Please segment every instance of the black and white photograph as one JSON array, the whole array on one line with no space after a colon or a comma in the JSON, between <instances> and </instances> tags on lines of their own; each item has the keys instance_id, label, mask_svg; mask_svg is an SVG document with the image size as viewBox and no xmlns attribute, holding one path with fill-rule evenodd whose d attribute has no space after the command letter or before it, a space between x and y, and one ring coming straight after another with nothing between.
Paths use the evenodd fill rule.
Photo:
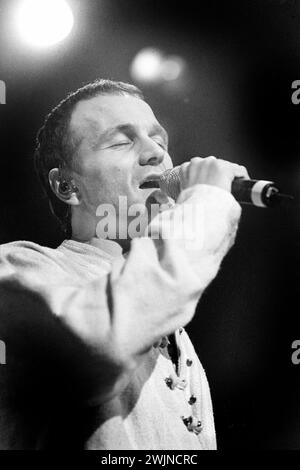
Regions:
<instances>
[{"instance_id":1,"label":"black and white photograph","mask_svg":"<svg viewBox=\"0 0 300 470\"><path fill-rule=\"evenodd\" d=\"M300 311L299 307L300 221L300 0L188 0L184 2L148 0L0 0L0 451L93 451L99 464L132 467L140 465L201 465L202 451L255 451L300 450Z\"/></svg>"}]
</instances>

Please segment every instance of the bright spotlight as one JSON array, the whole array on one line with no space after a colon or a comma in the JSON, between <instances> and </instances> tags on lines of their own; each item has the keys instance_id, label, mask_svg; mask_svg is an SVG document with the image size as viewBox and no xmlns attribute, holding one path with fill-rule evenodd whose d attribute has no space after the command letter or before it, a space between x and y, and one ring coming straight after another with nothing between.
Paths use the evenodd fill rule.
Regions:
<instances>
[{"instance_id":1,"label":"bright spotlight","mask_svg":"<svg viewBox=\"0 0 300 470\"><path fill-rule=\"evenodd\" d=\"M145 48L140 51L135 57L131 65L131 74L134 79L140 82L147 83L155 83L161 81L161 76L162 66L164 59L162 54L159 50L152 48Z\"/></svg>"},{"instance_id":2,"label":"bright spotlight","mask_svg":"<svg viewBox=\"0 0 300 470\"><path fill-rule=\"evenodd\" d=\"M16 15L17 28L23 40L29 44L36 47L47 47L59 42L65 38L70 32L73 26L74 19L72 11L66 0L23 0L19 6Z\"/></svg>"}]
</instances>

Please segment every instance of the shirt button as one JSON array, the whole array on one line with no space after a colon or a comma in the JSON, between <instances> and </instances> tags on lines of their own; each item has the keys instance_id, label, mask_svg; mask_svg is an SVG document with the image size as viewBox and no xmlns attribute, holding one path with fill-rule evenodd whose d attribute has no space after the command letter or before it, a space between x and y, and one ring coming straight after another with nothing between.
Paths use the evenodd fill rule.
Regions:
<instances>
[{"instance_id":1,"label":"shirt button","mask_svg":"<svg viewBox=\"0 0 300 470\"><path fill-rule=\"evenodd\" d=\"M177 384L173 382L175 381L171 378L173 377L167 377L165 380L166 385L172 390L174 390L174 389L176 385Z\"/></svg>"},{"instance_id":2,"label":"shirt button","mask_svg":"<svg viewBox=\"0 0 300 470\"><path fill-rule=\"evenodd\" d=\"M197 418L190 416L186 418L184 418L183 416L181 417L188 431L192 432L197 435L202 431L202 425L201 421L197 420Z\"/></svg>"},{"instance_id":3,"label":"shirt button","mask_svg":"<svg viewBox=\"0 0 300 470\"><path fill-rule=\"evenodd\" d=\"M186 418L183 416L181 416L181 418L183 422L187 428L192 424L192 420L193 420L192 416L186 417Z\"/></svg>"},{"instance_id":4,"label":"shirt button","mask_svg":"<svg viewBox=\"0 0 300 470\"><path fill-rule=\"evenodd\" d=\"M187 359L186 363L189 368L193 363L194 362L190 359Z\"/></svg>"},{"instance_id":5,"label":"shirt button","mask_svg":"<svg viewBox=\"0 0 300 470\"><path fill-rule=\"evenodd\" d=\"M196 401L197 400L195 396L193 395L192 394L188 402L190 405L193 405Z\"/></svg>"},{"instance_id":6,"label":"shirt button","mask_svg":"<svg viewBox=\"0 0 300 470\"><path fill-rule=\"evenodd\" d=\"M194 425L193 428L192 432L194 432L194 434L199 435L202 430L202 425L201 421L198 421L197 424Z\"/></svg>"}]
</instances>

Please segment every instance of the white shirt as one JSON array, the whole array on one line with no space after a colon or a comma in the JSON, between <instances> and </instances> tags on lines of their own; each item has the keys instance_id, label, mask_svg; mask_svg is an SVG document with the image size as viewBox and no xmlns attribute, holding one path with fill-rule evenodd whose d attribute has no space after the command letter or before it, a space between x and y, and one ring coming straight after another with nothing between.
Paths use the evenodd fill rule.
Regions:
<instances>
[{"instance_id":1,"label":"white shirt","mask_svg":"<svg viewBox=\"0 0 300 470\"><path fill-rule=\"evenodd\" d=\"M93 426L87 434L84 445L88 449L215 449L216 443L212 405L206 376L192 345L183 327L191 321L202 293L217 273L223 258L234 241L241 209L231 194L213 186L197 185L183 191L173 208L158 215L150 224L152 238L146 236L132 240L130 253L124 257L120 246L113 241L94 239L88 244L67 240L55 250L29 242L14 242L0 247L0 282L16 283L23 290L37 293L49 308L49 313L59 319L48 335L64 334L64 327L74 336L74 345L69 338L63 346L77 348L76 337L82 344L82 360L78 361L78 387L81 386L81 362L83 383L88 384L84 392L85 406L94 412ZM180 215L185 229L184 237L153 239L172 221L178 224ZM178 375L169 356L167 347L162 347L161 339L174 333L179 354ZM42 435L37 437L36 447L47 447L48 431L44 429ZM14 436L6 439L8 449ZM196 235L193 240L187 240L188 234ZM184 210L190 205L194 211Z\"/></svg>"}]
</instances>

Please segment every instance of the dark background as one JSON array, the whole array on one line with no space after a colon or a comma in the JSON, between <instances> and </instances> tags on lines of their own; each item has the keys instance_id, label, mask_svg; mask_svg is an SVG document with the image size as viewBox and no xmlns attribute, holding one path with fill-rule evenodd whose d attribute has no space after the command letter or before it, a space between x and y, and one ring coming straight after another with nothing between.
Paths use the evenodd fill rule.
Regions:
<instances>
[{"instance_id":1,"label":"dark background","mask_svg":"<svg viewBox=\"0 0 300 470\"><path fill-rule=\"evenodd\" d=\"M279 448L300 449L300 367L291 363L292 341L300 338L298 297L299 279L300 192L299 131L300 106L291 103L291 82L300 78L300 6L298 1L262 0L219 2L215 0L178 2L147 0L69 0L75 15L75 25L69 38L45 51L35 51L24 45L16 36L11 11L17 0L1 0L0 5L0 79L7 83L7 105L0 105L0 146L1 168L0 203L0 243L23 239L54 247L64 239L42 195L33 170L32 156L36 131L42 124L45 114L70 91L98 77L132 81L129 71L130 63L137 52L144 47L158 47L168 54L178 54L186 60L187 70L182 82L164 86L142 86L148 101L170 133L171 153L175 165L195 155L213 155L246 165L252 177L275 180L286 192L294 193L295 201L291 207L268 210L245 207L236 244L225 260L218 276L202 297L194 321L187 327L208 375L212 390L219 448L275 449Z\"/></svg>"}]
</instances>

